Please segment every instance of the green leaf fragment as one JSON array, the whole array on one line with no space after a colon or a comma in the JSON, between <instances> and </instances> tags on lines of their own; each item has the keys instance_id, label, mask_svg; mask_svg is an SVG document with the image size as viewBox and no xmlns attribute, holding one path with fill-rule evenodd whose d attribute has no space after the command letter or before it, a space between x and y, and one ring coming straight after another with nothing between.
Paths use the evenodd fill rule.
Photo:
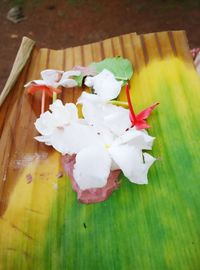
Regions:
<instances>
[{"instance_id":1,"label":"green leaf fragment","mask_svg":"<svg viewBox=\"0 0 200 270\"><path fill-rule=\"evenodd\" d=\"M82 87L83 79L84 79L84 75L82 74L78 75L80 76L74 76L73 79L74 80L77 82L78 87Z\"/></svg>"},{"instance_id":2,"label":"green leaf fragment","mask_svg":"<svg viewBox=\"0 0 200 270\"><path fill-rule=\"evenodd\" d=\"M107 58L102 61L93 63L89 66L96 69L97 73L99 73L105 69L106 69L113 73L116 79L119 80L123 81L123 85L124 84L129 80L130 80L133 74L133 68L131 62L127 59L122 58L121 56L116 56L118 57L111 58Z\"/></svg>"}]
</instances>

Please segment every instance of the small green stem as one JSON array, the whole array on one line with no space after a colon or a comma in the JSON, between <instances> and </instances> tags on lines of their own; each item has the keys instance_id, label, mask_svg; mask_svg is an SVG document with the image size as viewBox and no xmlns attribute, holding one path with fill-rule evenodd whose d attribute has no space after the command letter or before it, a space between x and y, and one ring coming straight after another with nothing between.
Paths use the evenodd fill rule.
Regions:
<instances>
[{"instance_id":1,"label":"small green stem","mask_svg":"<svg viewBox=\"0 0 200 270\"><path fill-rule=\"evenodd\" d=\"M53 92L53 102L56 101L57 97L57 93Z\"/></svg>"},{"instance_id":2,"label":"small green stem","mask_svg":"<svg viewBox=\"0 0 200 270\"><path fill-rule=\"evenodd\" d=\"M128 107L128 105L129 107L128 102L119 101L115 100L111 100L113 101L108 101L108 103L119 106Z\"/></svg>"}]
</instances>

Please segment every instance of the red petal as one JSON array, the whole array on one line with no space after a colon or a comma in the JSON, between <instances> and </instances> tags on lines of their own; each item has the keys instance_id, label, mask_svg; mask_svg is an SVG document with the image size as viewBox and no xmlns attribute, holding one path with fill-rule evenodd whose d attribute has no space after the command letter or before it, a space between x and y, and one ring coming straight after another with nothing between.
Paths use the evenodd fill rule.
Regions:
<instances>
[{"instance_id":1,"label":"red petal","mask_svg":"<svg viewBox=\"0 0 200 270\"><path fill-rule=\"evenodd\" d=\"M46 92L48 95L48 96L52 97L53 95L51 90L50 89L49 87L46 91Z\"/></svg>"},{"instance_id":2,"label":"red petal","mask_svg":"<svg viewBox=\"0 0 200 270\"><path fill-rule=\"evenodd\" d=\"M150 128L151 126L147 124L144 120L140 120L142 121L137 121L135 125L135 126L137 130Z\"/></svg>"},{"instance_id":3,"label":"red petal","mask_svg":"<svg viewBox=\"0 0 200 270\"><path fill-rule=\"evenodd\" d=\"M59 93L62 91L59 89L55 88L42 85L31 85L27 90L27 91L29 94L33 94L39 91L44 91L51 97L52 97L52 93L55 92L55 93Z\"/></svg>"},{"instance_id":4,"label":"red petal","mask_svg":"<svg viewBox=\"0 0 200 270\"><path fill-rule=\"evenodd\" d=\"M38 91L42 91L43 90L43 86L30 85L32 86L28 87L27 91L29 94L33 94L37 92Z\"/></svg>"},{"instance_id":5,"label":"red petal","mask_svg":"<svg viewBox=\"0 0 200 270\"><path fill-rule=\"evenodd\" d=\"M156 103L152 105L138 114L136 117L138 121L140 120L147 119L153 110L159 103Z\"/></svg>"}]
</instances>

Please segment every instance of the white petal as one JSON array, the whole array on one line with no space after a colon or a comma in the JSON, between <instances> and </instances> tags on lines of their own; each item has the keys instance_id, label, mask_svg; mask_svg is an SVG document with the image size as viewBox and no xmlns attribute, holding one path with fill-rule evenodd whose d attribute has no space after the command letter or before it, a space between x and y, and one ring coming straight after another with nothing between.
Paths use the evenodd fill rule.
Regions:
<instances>
[{"instance_id":1,"label":"white petal","mask_svg":"<svg viewBox=\"0 0 200 270\"><path fill-rule=\"evenodd\" d=\"M127 143L130 145L132 145L137 148L141 150L143 149L150 150L152 149L153 142L155 138L151 136L149 136L147 132L137 130L134 128L132 128L127 131L121 136L114 141L113 145L118 145Z\"/></svg>"},{"instance_id":2,"label":"white petal","mask_svg":"<svg viewBox=\"0 0 200 270\"><path fill-rule=\"evenodd\" d=\"M52 135L51 140L52 145L55 149L63 154L71 154L69 155L75 154L82 150L84 148L92 145L97 146L103 145L103 144L99 136L98 136L93 128L89 126L74 123L68 126L61 128L59 128L55 129Z\"/></svg>"},{"instance_id":3,"label":"white petal","mask_svg":"<svg viewBox=\"0 0 200 270\"><path fill-rule=\"evenodd\" d=\"M94 92L100 97L104 100L107 101L116 98L119 94L121 90L122 84L124 82L120 81L117 81L114 76L111 72L105 69L103 71L94 77L93 76L94 81L93 84Z\"/></svg>"},{"instance_id":4,"label":"white petal","mask_svg":"<svg viewBox=\"0 0 200 270\"><path fill-rule=\"evenodd\" d=\"M48 111L44 113L40 115L40 116L36 121L35 123L34 123L37 130L37 131L43 135L50 135L53 131L55 129L56 125L55 119L52 118L52 114Z\"/></svg>"},{"instance_id":5,"label":"white petal","mask_svg":"<svg viewBox=\"0 0 200 270\"><path fill-rule=\"evenodd\" d=\"M85 92L84 91L78 99L77 104L82 104L82 112L85 119L88 124L90 125L102 123L103 119L102 110L101 111L102 100L96 95Z\"/></svg>"},{"instance_id":6,"label":"white petal","mask_svg":"<svg viewBox=\"0 0 200 270\"><path fill-rule=\"evenodd\" d=\"M95 124L97 125L103 122L103 117L101 108L102 104L102 100L96 95L87 93L88 92L82 92L81 96L78 99L77 104L82 104L82 110L83 116L88 124L90 125L94 125Z\"/></svg>"},{"instance_id":7,"label":"white petal","mask_svg":"<svg viewBox=\"0 0 200 270\"><path fill-rule=\"evenodd\" d=\"M131 127L131 124L129 116L129 112L128 110L121 107L110 104L106 104L98 95L90 94L85 92L84 91L78 100L78 103L83 105L82 109L83 115L89 125L104 126L106 127L116 135L121 135L126 130Z\"/></svg>"},{"instance_id":8,"label":"white petal","mask_svg":"<svg viewBox=\"0 0 200 270\"><path fill-rule=\"evenodd\" d=\"M76 163L75 163L73 175L80 188L83 190L91 188L98 188L102 187L106 185L107 181L110 171L111 164L111 160L106 150L100 147L90 147L84 149L80 152L77 154L76 159Z\"/></svg>"},{"instance_id":9,"label":"white petal","mask_svg":"<svg viewBox=\"0 0 200 270\"><path fill-rule=\"evenodd\" d=\"M72 70L70 71L64 72L62 77L59 83L59 85L60 85L67 88L67 87L69 88L74 87L78 85L76 81L72 79L68 78L74 76L78 76L82 73L79 71Z\"/></svg>"},{"instance_id":10,"label":"white petal","mask_svg":"<svg viewBox=\"0 0 200 270\"><path fill-rule=\"evenodd\" d=\"M68 114L69 122L70 123L74 122L74 121L78 120L78 110L75 104L73 103L67 103L66 105L65 103L65 108Z\"/></svg>"},{"instance_id":11,"label":"white petal","mask_svg":"<svg viewBox=\"0 0 200 270\"><path fill-rule=\"evenodd\" d=\"M56 99L52 104L50 104L49 108L52 112L56 110L60 107L64 105L63 104L61 100L60 99Z\"/></svg>"},{"instance_id":12,"label":"white petal","mask_svg":"<svg viewBox=\"0 0 200 270\"><path fill-rule=\"evenodd\" d=\"M138 149L133 146L131 146L124 144L125 145L113 146L109 149L109 151L111 156L123 172L124 174L131 182L139 184L147 184L148 182L147 176L148 170L155 160L155 158L154 158L148 154L144 153L144 161L142 151Z\"/></svg>"},{"instance_id":13,"label":"white petal","mask_svg":"<svg viewBox=\"0 0 200 270\"><path fill-rule=\"evenodd\" d=\"M57 84L60 80L62 76L63 72L64 71L49 69L45 70L44 69L41 73L41 76L44 81L49 85L56 87Z\"/></svg>"},{"instance_id":14,"label":"white petal","mask_svg":"<svg viewBox=\"0 0 200 270\"><path fill-rule=\"evenodd\" d=\"M65 79L61 80L58 84L58 85L62 86L66 88L76 87L78 85L76 81L72 79Z\"/></svg>"},{"instance_id":15,"label":"white petal","mask_svg":"<svg viewBox=\"0 0 200 270\"><path fill-rule=\"evenodd\" d=\"M85 85L89 87L93 87L94 83L94 78L90 76L87 76L85 80Z\"/></svg>"},{"instance_id":16,"label":"white petal","mask_svg":"<svg viewBox=\"0 0 200 270\"><path fill-rule=\"evenodd\" d=\"M88 127L88 124L85 120L84 118L78 118L77 123L84 125L87 125Z\"/></svg>"},{"instance_id":17,"label":"white petal","mask_svg":"<svg viewBox=\"0 0 200 270\"><path fill-rule=\"evenodd\" d=\"M84 102L84 103L82 107L82 112L84 117L86 121L89 125L102 125L104 120L102 112L101 105L99 104L88 102Z\"/></svg>"},{"instance_id":18,"label":"white petal","mask_svg":"<svg viewBox=\"0 0 200 270\"><path fill-rule=\"evenodd\" d=\"M33 138L35 139L39 142L42 142L46 144L47 145L51 145L51 137L49 136L37 136Z\"/></svg>"},{"instance_id":19,"label":"white petal","mask_svg":"<svg viewBox=\"0 0 200 270\"><path fill-rule=\"evenodd\" d=\"M104 103L102 99L98 96L90 93L88 93L84 91L83 91L80 97L78 98L77 103L78 104L84 104L86 102L96 103L96 104L100 103Z\"/></svg>"},{"instance_id":20,"label":"white petal","mask_svg":"<svg viewBox=\"0 0 200 270\"><path fill-rule=\"evenodd\" d=\"M111 169L111 171L118 170L120 170L120 168L112 158Z\"/></svg>"},{"instance_id":21,"label":"white petal","mask_svg":"<svg viewBox=\"0 0 200 270\"><path fill-rule=\"evenodd\" d=\"M78 120L78 111L76 105L72 103L67 103L64 105L63 105L61 100L57 100L52 104L50 105L50 109L52 112L52 116L55 120L57 123L57 127L62 127L60 126L66 125Z\"/></svg>"},{"instance_id":22,"label":"white petal","mask_svg":"<svg viewBox=\"0 0 200 270\"><path fill-rule=\"evenodd\" d=\"M29 87L33 85L43 86L46 85L44 86L49 86L45 81L41 80L33 80L24 85L24 87Z\"/></svg>"},{"instance_id":23,"label":"white petal","mask_svg":"<svg viewBox=\"0 0 200 270\"><path fill-rule=\"evenodd\" d=\"M114 134L107 129L102 126L93 126L93 128L95 132L99 137L102 142L102 144L106 147L110 147L113 142L115 138Z\"/></svg>"},{"instance_id":24,"label":"white petal","mask_svg":"<svg viewBox=\"0 0 200 270\"><path fill-rule=\"evenodd\" d=\"M61 81L70 78L68 77L77 76L81 75L81 71L75 70L69 70L71 71L64 72L62 76Z\"/></svg>"},{"instance_id":25,"label":"white petal","mask_svg":"<svg viewBox=\"0 0 200 270\"><path fill-rule=\"evenodd\" d=\"M117 107L111 112L107 116L106 115L104 119L106 127L108 127L114 134L118 135L118 136L123 134L127 129L131 127L132 124L129 117L129 110L125 109L124 108L112 105L113 107ZM108 106L110 105L105 105L104 108Z\"/></svg>"},{"instance_id":26,"label":"white petal","mask_svg":"<svg viewBox=\"0 0 200 270\"><path fill-rule=\"evenodd\" d=\"M101 97L102 99L106 101L111 100L117 98L121 90L122 83L116 81L107 80L106 82L105 80L101 86L97 84L95 89L95 93Z\"/></svg>"}]
</instances>

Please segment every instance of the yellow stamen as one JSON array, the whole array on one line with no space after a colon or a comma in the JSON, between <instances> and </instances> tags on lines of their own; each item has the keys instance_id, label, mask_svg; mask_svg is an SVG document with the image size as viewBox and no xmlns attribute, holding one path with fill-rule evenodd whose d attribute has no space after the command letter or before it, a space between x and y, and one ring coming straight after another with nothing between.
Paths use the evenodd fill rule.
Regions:
<instances>
[{"instance_id":1,"label":"yellow stamen","mask_svg":"<svg viewBox=\"0 0 200 270\"><path fill-rule=\"evenodd\" d=\"M106 144L104 145L106 149L109 149L110 147L110 145L108 144Z\"/></svg>"},{"instance_id":2,"label":"yellow stamen","mask_svg":"<svg viewBox=\"0 0 200 270\"><path fill-rule=\"evenodd\" d=\"M128 102L119 101L115 100L111 100L113 101L108 101L108 103L119 106L128 107Z\"/></svg>"}]
</instances>

